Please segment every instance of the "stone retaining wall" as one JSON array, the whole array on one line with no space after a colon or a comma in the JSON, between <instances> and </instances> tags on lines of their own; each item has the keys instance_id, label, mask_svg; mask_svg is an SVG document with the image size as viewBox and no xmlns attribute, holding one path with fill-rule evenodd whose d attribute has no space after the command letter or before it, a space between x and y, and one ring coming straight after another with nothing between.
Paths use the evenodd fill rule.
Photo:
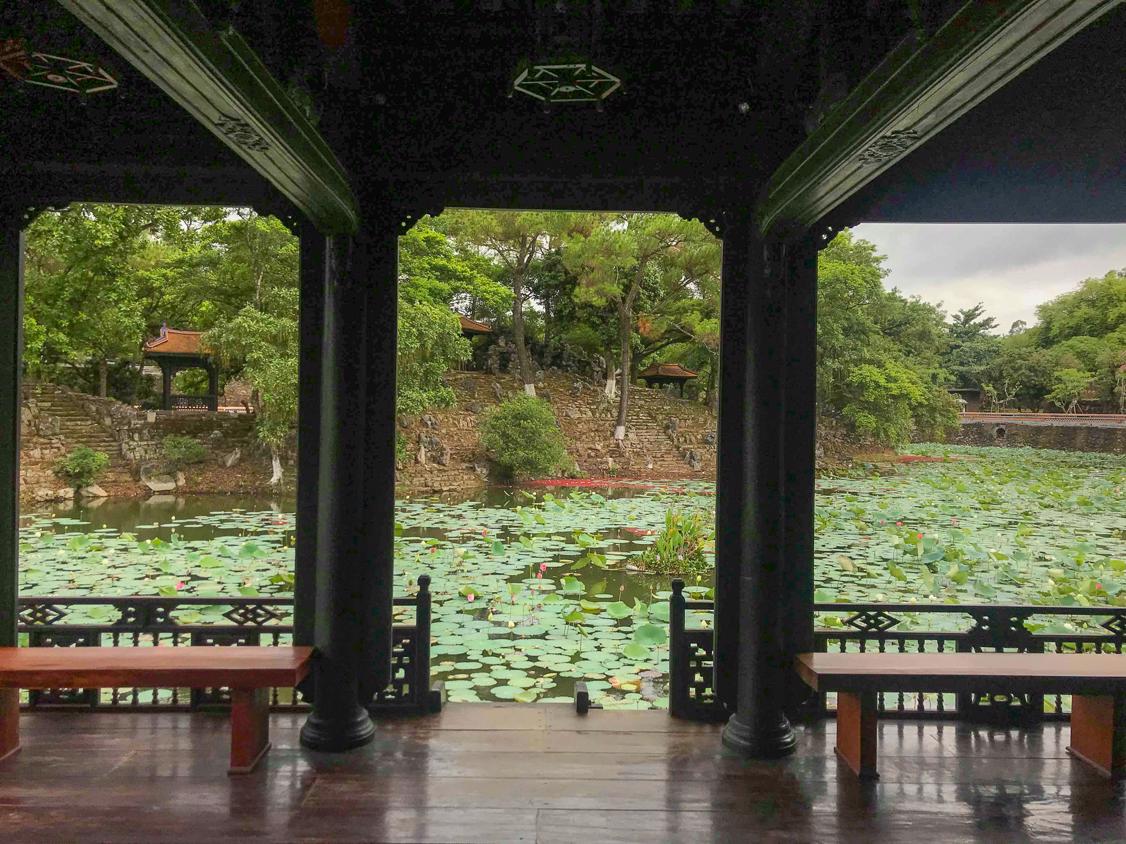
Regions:
<instances>
[{"instance_id":1,"label":"stone retaining wall","mask_svg":"<svg viewBox=\"0 0 1126 844\"><path fill-rule=\"evenodd\" d=\"M950 437L950 442L968 445L1026 447L1072 451L1100 452L1126 455L1126 426L1101 426L1089 424L1071 425L1058 421L1048 422L1027 422L1006 420L1002 422L994 421L965 421Z\"/></svg>"}]
</instances>

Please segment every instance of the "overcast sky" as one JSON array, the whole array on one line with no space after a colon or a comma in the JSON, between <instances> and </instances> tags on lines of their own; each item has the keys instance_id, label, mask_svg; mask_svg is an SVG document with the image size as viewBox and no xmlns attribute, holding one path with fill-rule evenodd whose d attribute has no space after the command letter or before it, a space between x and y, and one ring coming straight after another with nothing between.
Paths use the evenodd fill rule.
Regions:
<instances>
[{"instance_id":1,"label":"overcast sky","mask_svg":"<svg viewBox=\"0 0 1126 844\"><path fill-rule=\"evenodd\" d=\"M854 228L855 235L876 244L879 253L887 256L886 267L892 271L884 283L937 304L941 302L948 314L983 301L988 314L994 316L1003 334L1016 319L1035 323L1035 306L1075 287L1085 278L1105 275L1108 270L1126 268L1126 225L1104 225L864 224Z\"/></svg>"}]
</instances>

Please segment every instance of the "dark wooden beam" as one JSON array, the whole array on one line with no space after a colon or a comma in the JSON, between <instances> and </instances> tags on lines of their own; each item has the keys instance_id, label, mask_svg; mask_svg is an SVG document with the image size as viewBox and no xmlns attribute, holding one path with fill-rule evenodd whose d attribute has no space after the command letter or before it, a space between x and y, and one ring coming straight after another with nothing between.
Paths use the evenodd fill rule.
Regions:
<instances>
[{"instance_id":1,"label":"dark wooden beam","mask_svg":"<svg viewBox=\"0 0 1126 844\"><path fill-rule=\"evenodd\" d=\"M756 214L763 233L797 233L805 230L878 176L1050 52L1120 4L1123 0L995 0L967 3L929 39L908 38L858 84L771 176Z\"/></svg>"},{"instance_id":2,"label":"dark wooden beam","mask_svg":"<svg viewBox=\"0 0 1126 844\"><path fill-rule=\"evenodd\" d=\"M26 196L31 205L56 207L75 202L92 202L140 204L210 205L271 208L288 202L273 187L256 173L242 168L217 168L156 165L103 166L78 163L54 164L37 163L29 165L18 164L8 169L0 164L0 177L15 195Z\"/></svg>"},{"instance_id":3,"label":"dark wooden beam","mask_svg":"<svg viewBox=\"0 0 1126 844\"><path fill-rule=\"evenodd\" d=\"M290 98L240 36L233 29L218 33L190 0L58 0L64 6L270 182L324 233L350 233L356 230L358 215L348 179L336 156L300 108Z\"/></svg>"},{"instance_id":4,"label":"dark wooden beam","mask_svg":"<svg viewBox=\"0 0 1126 844\"><path fill-rule=\"evenodd\" d=\"M11 647L17 645L19 482L19 457L21 422L21 397L24 227L27 218L18 208L0 208L0 646Z\"/></svg>"}]
</instances>

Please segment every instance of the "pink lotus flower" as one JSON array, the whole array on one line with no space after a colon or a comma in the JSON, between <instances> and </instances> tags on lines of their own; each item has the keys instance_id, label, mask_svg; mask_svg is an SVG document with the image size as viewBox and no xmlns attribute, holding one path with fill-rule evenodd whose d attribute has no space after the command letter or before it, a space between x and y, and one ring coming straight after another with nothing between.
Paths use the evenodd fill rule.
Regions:
<instances>
[{"instance_id":1,"label":"pink lotus flower","mask_svg":"<svg viewBox=\"0 0 1126 844\"><path fill-rule=\"evenodd\" d=\"M903 522L901 521L897 521L896 524L897 527L901 527L903 526Z\"/></svg>"},{"instance_id":2,"label":"pink lotus flower","mask_svg":"<svg viewBox=\"0 0 1126 844\"><path fill-rule=\"evenodd\" d=\"M923 533L918 533L917 536L918 539L922 539L924 537Z\"/></svg>"},{"instance_id":3,"label":"pink lotus flower","mask_svg":"<svg viewBox=\"0 0 1126 844\"><path fill-rule=\"evenodd\" d=\"M469 593L466 597L468 602L474 602L476 597L474 593Z\"/></svg>"},{"instance_id":4,"label":"pink lotus flower","mask_svg":"<svg viewBox=\"0 0 1126 844\"><path fill-rule=\"evenodd\" d=\"M185 588L186 584L182 579L175 584L175 588L177 591L181 590Z\"/></svg>"},{"instance_id":5,"label":"pink lotus flower","mask_svg":"<svg viewBox=\"0 0 1126 844\"><path fill-rule=\"evenodd\" d=\"M536 575L537 579L542 579L543 577L543 573L538 571Z\"/></svg>"},{"instance_id":6,"label":"pink lotus flower","mask_svg":"<svg viewBox=\"0 0 1126 844\"><path fill-rule=\"evenodd\" d=\"M544 562L539 565L539 568L541 572L545 572L548 567L548 563Z\"/></svg>"}]
</instances>

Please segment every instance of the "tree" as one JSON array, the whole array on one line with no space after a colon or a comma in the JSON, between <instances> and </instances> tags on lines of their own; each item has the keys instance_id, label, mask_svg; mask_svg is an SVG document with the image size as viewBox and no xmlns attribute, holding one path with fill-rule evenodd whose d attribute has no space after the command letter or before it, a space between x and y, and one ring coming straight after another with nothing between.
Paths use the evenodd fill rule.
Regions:
<instances>
[{"instance_id":1,"label":"tree","mask_svg":"<svg viewBox=\"0 0 1126 844\"><path fill-rule=\"evenodd\" d=\"M455 241L443 229L449 227L445 215L436 219L424 217L399 239L399 300L410 303L426 302L451 308L471 316L478 316L480 311L496 316L505 313L512 304L512 291L508 286L494 279L495 267L485 256Z\"/></svg>"},{"instance_id":2,"label":"tree","mask_svg":"<svg viewBox=\"0 0 1126 844\"><path fill-rule=\"evenodd\" d=\"M468 358L470 351L469 341L462 337L458 318L448 307L427 302L399 301L398 336L397 405L401 413L420 413L428 408L448 406L454 401L454 394L444 380L445 375L453 365Z\"/></svg>"},{"instance_id":3,"label":"tree","mask_svg":"<svg viewBox=\"0 0 1126 844\"><path fill-rule=\"evenodd\" d=\"M943 386L947 376L940 363L948 341L941 310L916 298L904 298L896 289L886 290L883 285L888 273L874 246L844 230L819 255L818 284L818 312L817 397L821 415L840 418L855 434L888 443L902 442L914 432L933 437L957 423L956 404Z\"/></svg>"},{"instance_id":4,"label":"tree","mask_svg":"<svg viewBox=\"0 0 1126 844\"><path fill-rule=\"evenodd\" d=\"M573 224L563 250L563 262L579 279L576 297L591 304L612 306L616 312L620 369L622 376L614 438L620 441L625 437L628 411L633 339L635 324L635 307L645 285L656 290L685 289L702 276L718 269L719 246L714 238L700 222L666 214L623 214L619 215L589 215Z\"/></svg>"},{"instance_id":5,"label":"tree","mask_svg":"<svg viewBox=\"0 0 1126 844\"><path fill-rule=\"evenodd\" d=\"M280 453L292 430L297 418L298 356L298 294L295 288L277 288L262 293L258 306L251 304L244 306L235 317L215 327L205 335L204 341L226 367L239 369L253 387L257 398L256 436L270 449L272 466L271 485L281 483L283 475Z\"/></svg>"},{"instance_id":6,"label":"tree","mask_svg":"<svg viewBox=\"0 0 1126 844\"><path fill-rule=\"evenodd\" d=\"M981 387L983 373L1000 349L1000 339L990 333L996 329L997 325L993 317L985 316L983 303L979 303L972 307L959 310L951 318L949 327L951 342L943 358L943 366L953 377L955 387L968 388Z\"/></svg>"},{"instance_id":7,"label":"tree","mask_svg":"<svg viewBox=\"0 0 1126 844\"><path fill-rule=\"evenodd\" d=\"M1080 400L1092 381L1091 373L1083 370L1072 368L1066 368L1057 371L1054 375L1054 382L1051 390L1047 396L1048 400L1059 407L1065 413L1072 413L1076 412Z\"/></svg>"},{"instance_id":8,"label":"tree","mask_svg":"<svg viewBox=\"0 0 1126 844\"><path fill-rule=\"evenodd\" d=\"M63 362L84 379L83 368L92 363L95 373L90 387L100 395L107 395L111 362L119 360L136 361L146 332L146 302L141 283L160 235L178 229L180 216L176 209L141 206L80 205L42 215L29 227L26 266L26 307L25 327L31 342L28 349L29 365L34 369Z\"/></svg>"},{"instance_id":9,"label":"tree","mask_svg":"<svg viewBox=\"0 0 1126 844\"><path fill-rule=\"evenodd\" d=\"M1075 289L1037 307L1040 324L1023 330L1015 324L1009 336L1001 339L997 358L986 368L983 378L995 391L1000 384L1020 385L1014 394L1021 407L1040 407L1045 401L1057 405L1060 398L1068 406L1067 391L1057 375L1060 371L1087 372L1092 376L1089 386L1106 407L1120 406L1117 390L1119 367L1126 362L1126 271L1110 271L1103 278L1087 278ZM1077 382L1078 376L1073 374L1069 378Z\"/></svg>"},{"instance_id":10,"label":"tree","mask_svg":"<svg viewBox=\"0 0 1126 844\"><path fill-rule=\"evenodd\" d=\"M496 261L503 269L508 286L512 291L511 306L513 336L521 379L525 394L535 396L535 373L529 353L524 310L531 293L529 281L534 263L548 253L555 244L554 235L559 225L559 219L543 213L499 211L454 211L443 214L444 223L466 252L478 251Z\"/></svg>"}]
</instances>

